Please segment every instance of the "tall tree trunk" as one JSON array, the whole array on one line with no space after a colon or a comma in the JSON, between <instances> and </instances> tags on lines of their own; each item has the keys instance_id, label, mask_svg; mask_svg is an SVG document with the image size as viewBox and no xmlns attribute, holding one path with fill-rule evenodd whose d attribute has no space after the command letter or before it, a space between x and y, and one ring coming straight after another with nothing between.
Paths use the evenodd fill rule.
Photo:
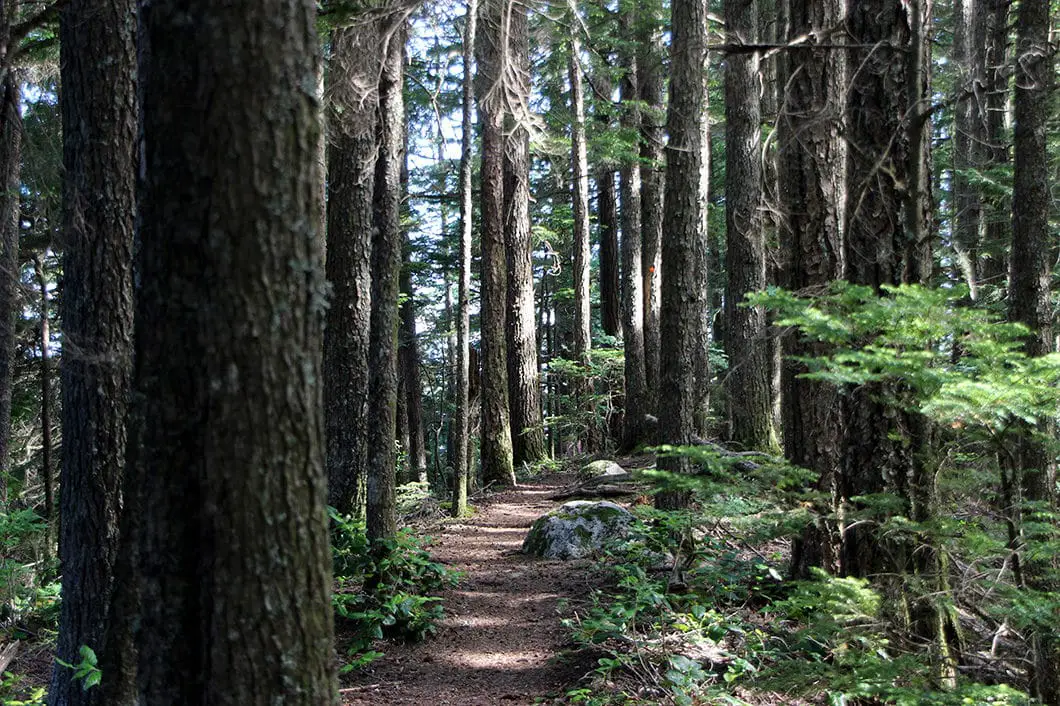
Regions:
<instances>
[{"instance_id":1,"label":"tall tree trunk","mask_svg":"<svg viewBox=\"0 0 1060 706\"><path fill-rule=\"evenodd\" d=\"M725 80L726 138L726 269L728 276L725 298L726 333L725 342L730 368L725 382L732 440L744 448L771 451L780 447L772 421L772 395L769 375L771 344L766 335L767 323L764 308L743 306L745 295L766 288L766 248L763 214L760 124L760 106L757 83L759 61L756 53L734 53L727 56ZM727 0L725 7L727 40L729 44L754 43L758 22L756 0Z\"/></svg>"},{"instance_id":2,"label":"tall tree trunk","mask_svg":"<svg viewBox=\"0 0 1060 706\"><path fill-rule=\"evenodd\" d=\"M641 167L637 158L632 156L621 165L620 185L622 232L621 250L622 260L622 292L625 393L623 447L629 451L645 441L645 416L649 409L644 352L644 305L642 269L641 192ZM625 74L621 83L622 112L621 121L623 128L635 131L640 128L640 111L636 104L638 75L636 56L631 50L624 58ZM634 22L635 7L627 7L623 20L624 31L629 32Z\"/></svg>"},{"instance_id":3,"label":"tall tree trunk","mask_svg":"<svg viewBox=\"0 0 1060 706\"><path fill-rule=\"evenodd\" d=\"M637 58L639 98L642 104L640 131L641 189L641 219L643 319L643 331L645 370L646 411L657 416L660 367L661 248L663 222L665 166L663 160L663 148L665 140L665 109L663 92L664 78L662 30L653 5L646 5L652 8L638 22Z\"/></svg>"},{"instance_id":4,"label":"tall tree trunk","mask_svg":"<svg viewBox=\"0 0 1060 706\"><path fill-rule=\"evenodd\" d=\"M380 20L334 30L331 39L331 55L326 93L330 102L329 124L326 274L332 293L326 316L323 359L328 504L341 512L364 516L368 438L369 338L371 311L373 202L378 92Z\"/></svg>"},{"instance_id":5,"label":"tall tree trunk","mask_svg":"<svg viewBox=\"0 0 1060 706\"><path fill-rule=\"evenodd\" d=\"M393 14L385 21L383 34L385 51L380 75L377 132L378 155L374 173L371 317L368 356L369 365L368 410L369 419L366 498L367 535L371 539L391 538L396 532L395 499L396 465L395 439L396 431L398 332L400 318L398 308L402 239L400 224L401 187L400 182L404 148L403 58L406 35L406 14L400 11Z\"/></svg>"},{"instance_id":6,"label":"tall tree trunk","mask_svg":"<svg viewBox=\"0 0 1060 706\"><path fill-rule=\"evenodd\" d=\"M483 483L509 487L515 483L508 396L506 327L507 285L508 280L504 233L504 142L503 125L505 109L502 71L503 53L507 44L506 9L510 0L485 0L481 8L481 31L475 46L478 57L477 95L481 125L481 281L480 331L482 351L481 394L481 462Z\"/></svg>"},{"instance_id":7,"label":"tall tree trunk","mask_svg":"<svg viewBox=\"0 0 1060 706\"><path fill-rule=\"evenodd\" d=\"M317 229L319 177L315 150L320 121L312 89L319 56L315 4L306 0L261 0L218 3L155 0L141 5L144 167L138 254L133 412L141 443L130 445L130 461L144 480L139 551L143 595L139 632L139 703L159 706L276 704L316 706L336 703L322 418L320 356L326 292Z\"/></svg>"},{"instance_id":8,"label":"tall tree trunk","mask_svg":"<svg viewBox=\"0 0 1060 706\"><path fill-rule=\"evenodd\" d=\"M45 515L48 526L46 556L51 556L51 548L60 519L55 512L51 429L52 425L51 408L52 392L51 369L49 296L44 266L44 254L38 254L35 258L35 270L40 296L40 321L39 328L40 350L39 372L41 401L41 478L44 484L45 498ZM104 606L106 599L110 596L104 596ZM117 525L115 516L113 524Z\"/></svg>"},{"instance_id":9,"label":"tall tree trunk","mask_svg":"<svg viewBox=\"0 0 1060 706\"><path fill-rule=\"evenodd\" d=\"M983 223L982 198L973 171L984 168L987 144L987 106L984 92L986 67L985 60L986 26L977 7L988 0L954 0L954 14L953 64L958 72L955 91L958 100L954 112L953 164L953 241L961 273L970 289L972 300L977 299L981 268L980 263L980 250Z\"/></svg>"},{"instance_id":10,"label":"tall tree trunk","mask_svg":"<svg viewBox=\"0 0 1060 706\"><path fill-rule=\"evenodd\" d=\"M4 187L0 197L0 320L0 489L5 499L10 471L10 444L14 357L16 342L16 320L20 305L19 223L22 128L20 108L21 93L18 78L12 70L6 70L0 88L0 177ZM11 21L9 3L0 1L0 39L6 47L6 38L2 32L10 27Z\"/></svg>"},{"instance_id":11,"label":"tall tree trunk","mask_svg":"<svg viewBox=\"0 0 1060 706\"><path fill-rule=\"evenodd\" d=\"M109 612L120 543L119 525L126 446L126 419L132 360L133 306L132 277L137 154L136 7L135 0L73 1L63 7L60 18L63 143L63 265L61 390L62 442L59 549L62 578L62 600L56 657L77 664L80 645L87 645L102 655L106 631L112 627ZM55 665L48 697L52 705L103 704L103 689L84 690L66 667Z\"/></svg>"},{"instance_id":12,"label":"tall tree trunk","mask_svg":"<svg viewBox=\"0 0 1060 706\"><path fill-rule=\"evenodd\" d=\"M425 433L424 428L422 382L420 376L420 357L416 326L416 307L411 275L410 245L407 231L402 231L403 259L400 278L400 291L404 297L400 310L400 330L399 341L400 363L408 441L407 449L410 479L420 482L427 482L427 466Z\"/></svg>"},{"instance_id":13,"label":"tall tree trunk","mask_svg":"<svg viewBox=\"0 0 1060 706\"><path fill-rule=\"evenodd\" d=\"M463 76L461 152L459 177L460 199L460 241L457 313L457 337L455 407L451 465L454 469L452 511L453 517L460 517L466 512L469 468L469 376L470 372L469 353L469 302L471 275L473 210L472 193L472 149L474 136L472 122L474 87L471 69L475 49L477 24L477 0L467 0L463 41Z\"/></svg>"},{"instance_id":14,"label":"tall tree trunk","mask_svg":"<svg viewBox=\"0 0 1060 706\"><path fill-rule=\"evenodd\" d=\"M1009 286L1009 318L1027 326L1031 332L1024 347L1029 356L1040 356L1053 352L1055 348L1051 305L1052 245L1049 229L1050 187L1047 146L1048 122L1054 116L1052 60L1049 42L1050 4L1047 0L1023 0L1019 6L1017 21L1013 203L1012 240ZM1028 431L1018 450L1020 479L1025 500L1038 505L1045 512L1055 512L1057 503L1055 458L1041 442L1032 438ZM1032 693L1049 706L1060 704L1060 633L1054 625L1038 626L1033 638ZM1055 562L1039 559L1024 561L1024 575L1028 588L1038 591L1057 591ZM1051 436L1056 435L1049 422L1042 422L1038 429Z\"/></svg>"},{"instance_id":15,"label":"tall tree trunk","mask_svg":"<svg viewBox=\"0 0 1060 706\"><path fill-rule=\"evenodd\" d=\"M539 461L547 456L541 410L532 261L533 246L529 211L530 193L529 114L530 82L528 10L524 4L512 1L508 6L509 17L508 69L513 75L507 88L513 99L509 107L511 124L507 132L504 169L505 189L505 237L508 271L508 306L507 331L509 396L514 463L518 465Z\"/></svg>"},{"instance_id":16,"label":"tall tree trunk","mask_svg":"<svg viewBox=\"0 0 1060 706\"><path fill-rule=\"evenodd\" d=\"M601 325L605 334L615 337L623 337L620 274L619 223L614 163L605 159L597 165L594 174L597 196L597 216L600 266L599 271L599 283L601 307ZM591 79L596 107L595 120L599 131L608 132L612 124L611 105L612 83L606 69L596 73Z\"/></svg>"},{"instance_id":17,"label":"tall tree trunk","mask_svg":"<svg viewBox=\"0 0 1060 706\"><path fill-rule=\"evenodd\" d=\"M786 42L806 35L814 39L783 54L777 85L785 87L779 101L778 148L782 257L785 269L784 287L805 294L820 292L828 283L842 276L846 189L846 145L842 137L841 121L846 86L844 53L814 46L833 42L830 32L843 23L844 0L786 0ZM807 576L810 567L817 566L832 572L838 571L839 527L829 518L838 507L838 478L843 428L838 392L834 386L801 378L804 367L790 359L794 356L812 356L824 353L824 348L789 335L782 341L786 358L781 372L784 455L793 463L817 473L817 489L828 498L827 507L816 508L822 520L808 529L793 548L792 569L795 576Z\"/></svg>"},{"instance_id":18,"label":"tall tree trunk","mask_svg":"<svg viewBox=\"0 0 1060 706\"><path fill-rule=\"evenodd\" d=\"M1008 86L1011 73L1008 60L1009 24L1009 0L976 0L977 23L985 27L985 75L984 84L987 136L986 165L993 169L1002 168L1010 162L1008 129L1006 123L1007 101L1010 94ZM1011 237L1011 199L1004 192L995 194L983 203L985 226L983 240L980 250L981 283L1004 288L1008 273L1007 252Z\"/></svg>"},{"instance_id":19,"label":"tall tree trunk","mask_svg":"<svg viewBox=\"0 0 1060 706\"><path fill-rule=\"evenodd\" d=\"M706 57L707 0L672 0L673 41L671 51L671 79L667 126L670 138L666 148L666 183L664 223L662 246L662 288L661 335L666 344L662 349L660 393L659 442L676 445L690 444L696 431L696 349L699 342L702 299L696 292L706 288L706 282L699 280L705 247L703 222L706 206L702 194L705 149L702 123L707 106L706 87L702 72ZM683 506L689 500L685 492L667 492L656 495L655 506L666 509ZM660 469L682 472L690 469L686 458L659 458Z\"/></svg>"}]
</instances>

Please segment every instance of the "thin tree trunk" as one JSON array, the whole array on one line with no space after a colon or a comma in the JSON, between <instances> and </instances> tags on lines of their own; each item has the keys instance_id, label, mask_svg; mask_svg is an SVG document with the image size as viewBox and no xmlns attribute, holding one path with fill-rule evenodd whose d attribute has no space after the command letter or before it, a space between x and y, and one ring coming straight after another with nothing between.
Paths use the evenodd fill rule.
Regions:
<instances>
[{"instance_id":1,"label":"thin tree trunk","mask_svg":"<svg viewBox=\"0 0 1060 706\"><path fill-rule=\"evenodd\" d=\"M985 27L986 40L984 85L987 135L986 165L993 170L1001 169L1010 163L1009 146L1009 133L1006 121L1010 71L1008 56L1010 0L976 0L977 22ZM984 202L985 229L980 254L981 271L980 280L982 284L1004 288L1008 272L1007 252L1011 237L1011 200L1003 190Z\"/></svg>"},{"instance_id":2,"label":"thin tree trunk","mask_svg":"<svg viewBox=\"0 0 1060 706\"><path fill-rule=\"evenodd\" d=\"M471 277L472 239L472 149L474 136L472 120L474 89L471 67L475 49L477 24L477 0L467 0L463 41L463 64L462 129L459 179L460 197L460 241L457 313L457 339L455 405L452 465L454 469L452 515L457 518L466 513L469 467L468 457L469 437L469 373L469 301Z\"/></svg>"},{"instance_id":3,"label":"thin tree trunk","mask_svg":"<svg viewBox=\"0 0 1060 706\"><path fill-rule=\"evenodd\" d=\"M605 334L619 338L623 336L620 274L619 225L617 198L615 183L615 166L608 161L604 161L597 165L594 175L597 195L597 216L600 266L599 271L599 283L601 307L601 325ZM595 95L597 108L595 118L599 130L607 133L612 125L611 104L612 83L604 70L594 75L591 81Z\"/></svg>"},{"instance_id":4,"label":"thin tree trunk","mask_svg":"<svg viewBox=\"0 0 1060 706\"><path fill-rule=\"evenodd\" d=\"M152 706L328 705L338 702L332 632L331 569L326 512L320 360L326 292L317 234L319 186L316 147L320 120L312 89L319 56L315 4L306 0L262 0L197 4L190 14L186 1L156 0L141 5L144 166L137 267L134 395L130 398L140 441L129 446L130 461L143 481L143 513L139 544L142 603L139 627L139 703Z\"/></svg>"},{"instance_id":5,"label":"thin tree trunk","mask_svg":"<svg viewBox=\"0 0 1060 706\"><path fill-rule=\"evenodd\" d=\"M340 512L364 517L367 470L369 365L368 359L372 288L371 235L373 226L372 203L374 188L379 63L380 21L375 21L333 30L327 92L330 103L329 124L326 274L331 290L324 337L324 399L328 485L328 504Z\"/></svg>"},{"instance_id":6,"label":"thin tree trunk","mask_svg":"<svg viewBox=\"0 0 1060 706\"><path fill-rule=\"evenodd\" d=\"M40 325L39 329L40 347L40 354L41 432L41 475L45 492L45 512L48 529L48 545L45 553L50 556L60 519L55 513L54 490L54 474L52 461L51 374L49 303L49 298L42 254L35 256L35 273L38 283L40 298ZM107 519L116 523L116 517ZM104 604L110 596L104 596Z\"/></svg>"},{"instance_id":7,"label":"thin tree trunk","mask_svg":"<svg viewBox=\"0 0 1060 706\"><path fill-rule=\"evenodd\" d=\"M4 73L0 93L0 177L4 187L0 197L0 302L0 483L5 500L10 472L10 447L12 395L14 378L13 368L16 339L15 323L20 304L19 219L22 124L19 106L21 96L19 82L14 72L9 70ZM0 41L6 42L5 34L12 20L8 15L7 2L0 4Z\"/></svg>"},{"instance_id":8,"label":"thin tree trunk","mask_svg":"<svg viewBox=\"0 0 1060 706\"><path fill-rule=\"evenodd\" d=\"M136 4L133 0L73 1L63 7L60 18L63 142L63 262L61 391L62 441L59 550L62 576L62 599L56 657L77 664L80 645L87 645L102 656L107 632L118 626L109 614L120 547L128 542L119 536L127 442L126 419L132 360L133 308L132 276L137 152L137 103ZM66 667L54 666L48 701L54 706L102 704L105 696L131 691L131 672L106 658L102 663L114 677L106 689L84 690ZM49 385L46 360L42 362L42 394ZM42 278L42 306L46 309L47 291ZM46 339L42 339L42 354L47 358Z\"/></svg>"},{"instance_id":9,"label":"thin tree trunk","mask_svg":"<svg viewBox=\"0 0 1060 706\"><path fill-rule=\"evenodd\" d=\"M400 278L400 290L404 298L400 310L400 365L402 374L407 440L407 448L410 479L420 482L427 482L427 469L426 446L423 416L423 396L420 375L420 357L416 326L416 314L415 297L411 277L410 245L407 231L402 231L403 261Z\"/></svg>"},{"instance_id":10,"label":"thin tree trunk","mask_svg":"<svg viewBox=\"0 0 1060 706\"><path fill-rule=\"evenodd\" d=\"M667 125L670 138L666 148L666 185L662 256L663 279L662 284L661 335L666 344L661 351L660 399L667 402L660 405L658 442L676 445L690 444L696 431L696 370L702 300L696 292L706 288L706 282L699 279L703 272L699 265L703 261L705 245L703 231L705 203L702 192L705 151L702 123L707 99L703 68L706 57L707 0L673 0L672 7L671 83ZM655 505L666 510L681 507L688 503L687 492L670 492L656 494ZM688 460L680 457L662 457L658 463L660 469L681 472L689 470Z\"/></svg>"},{"instance_id":11,"label":"thin tree trunk","mask_svg":"<svg viewBox=\"0 0 1060 706\"><path fill-rule=\"evenodd\" d=\"M502 53L508 42L505 19L508 0L487 0L482 4L481 31L476 43L479 85L476 89L481 125L482 154L481 161L481 285L480 330L482 351L481 392L481 462L483 483L509 487L515 483L509 410L506 331L507 283L508 279L504 237L504 88L501 72Z\"/></svg>"},{"instance_id":12,"label":"thin tree trunk","mask_svg":"<svg viewBox=\"0 0 1060 706\"><path fill-rule=\"evenodd\" d=\"M377 131L378 157L376 162L373 207L372 280L372 303L368 353L369 367L368 414L369 418L366 499L367 534L370 539L392 538L396 532L395 500L396 458L394 441L396 429L398 334L400 319L398 308L402 239L400 224L401 185L400 178L404 148L403 58L406 35L406 15L399 11L386 20L383 35L386 51L380 76Z\"/></svg>"}]
</instances>

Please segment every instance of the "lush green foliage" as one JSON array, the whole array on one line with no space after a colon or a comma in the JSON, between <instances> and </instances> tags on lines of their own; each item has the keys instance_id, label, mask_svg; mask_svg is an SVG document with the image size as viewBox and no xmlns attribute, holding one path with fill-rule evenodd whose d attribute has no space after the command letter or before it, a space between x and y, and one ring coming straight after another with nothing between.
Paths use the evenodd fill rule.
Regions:
<instances>
[{"instance_id":1,"label":"lush green foliage","mask_svg":"<svg viewBox=\"0 0 1060 706\"><path fill-rule=\"evenodd\" d=\"M456 573L433 560L424 547L429 540L417 537L409 528L401 529L396 538L373 543L368 540L363 523L332 511L332 548L336 586L332 599L337 618L353 628L354 638L347 649L351 658L347 670L365 665L382 654L371 649L375 641L383 638L418 641L433 633L443 613L440 598L432 594L455 584L458 578Z\"/></svg>"}]
</instances>

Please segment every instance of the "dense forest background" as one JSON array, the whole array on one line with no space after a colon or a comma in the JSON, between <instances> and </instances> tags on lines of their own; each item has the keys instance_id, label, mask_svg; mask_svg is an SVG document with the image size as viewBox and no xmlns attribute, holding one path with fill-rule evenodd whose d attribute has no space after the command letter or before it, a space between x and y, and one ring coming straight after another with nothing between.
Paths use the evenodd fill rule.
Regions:
<instances>
[{"instance_id":1,"label":"dense forest background","mask_svg":"<svg viewBox=\"0 0 1060 706\"><path fill-rule=\"evenodd\" d=\"M652 549L616 562L625 572L571 628L576 645L603 652L593 688L568 692L571 702L622 703L646 659L677 704L771 693L841 703L1060 703L1060 523L1058 492L1060 150L1055 84L1060 8L1047 0L567 0L180 3L175 0L0 0L0 413L0 695L14 703L326 703L335 698L332 615L381 637L396 595L423 596L448 581L402 528L412 513L467 515L469 499L592 458L635 458L652 503L641 508ZM11 670L20 643L45 644L58 655L47 697ZM705 635L729 652L715 662L662 646L674 633ZM437 615L423 601L400 624L416 638ZM351 649L352 662L371 662L370 638ZM669 575L651 573L654 551L670 556Z\"/></svg>"}]
</instances>

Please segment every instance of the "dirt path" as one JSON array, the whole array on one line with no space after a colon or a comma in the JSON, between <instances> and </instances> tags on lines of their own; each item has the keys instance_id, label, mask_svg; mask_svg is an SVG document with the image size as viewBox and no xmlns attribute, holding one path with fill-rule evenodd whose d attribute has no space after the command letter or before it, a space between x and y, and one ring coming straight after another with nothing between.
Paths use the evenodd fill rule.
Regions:
<instances>
[{"instance_id":1,"label":"dirt path","mask_svg":"<svg viewBox=\"0 0 1060 706\"><path fill-rule=\"evenodd\" d=\"M344 704L374 704L392 706L466 706L540 703L545 698L562 695L586 669L556 661L555 656L564 648L565 636L556 607L562 597L584 595L588 587L583 564L532 559L519 552L524 536L532 521L557 504L546 497L558 487L556 478L494 496L471 520L449 521L434 530L433 556L465 574L457 588L444 594L446 617L435 636L418 645L385 645L386 655L371 665L366 672L352 677L343 685Z\"/></svg>"}]
</instances>

